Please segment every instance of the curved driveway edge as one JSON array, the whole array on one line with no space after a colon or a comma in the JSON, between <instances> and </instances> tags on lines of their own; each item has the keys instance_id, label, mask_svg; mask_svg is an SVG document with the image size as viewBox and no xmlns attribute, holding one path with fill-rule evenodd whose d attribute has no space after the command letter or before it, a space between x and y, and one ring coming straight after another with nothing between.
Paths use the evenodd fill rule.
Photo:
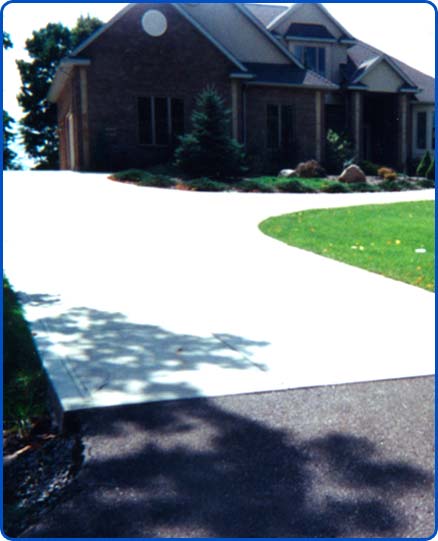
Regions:
<instances>
[{"instance_id":1,"label":"curved driveway edge","mask_svg":"<svg viewBox=\"0 0 438 541\"><path fill-rule=\"evenodd\" d=\"M111 182L103 175L56 172L13 172L4 174L4 270L15 290L20 292L39 352L65 410L203 396L212 396L427 375L434 373L434 296L426 291L290 247L262 235L257 224L269 216L306 209L434 198L434 190L384 194L322 194L284 195L280 194L192 193L138 187Z\"/></svg>"}]
</instances>

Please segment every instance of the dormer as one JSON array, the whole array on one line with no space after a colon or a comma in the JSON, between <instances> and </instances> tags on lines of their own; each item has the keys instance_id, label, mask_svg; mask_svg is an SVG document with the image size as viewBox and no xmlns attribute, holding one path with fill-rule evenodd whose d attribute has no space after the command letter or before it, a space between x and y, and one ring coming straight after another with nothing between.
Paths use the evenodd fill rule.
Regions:
<instances>
[{"instance_id":1,"label":"dormer","mask_svg":"<svg viewBox=\"0 0 438 541\"><path fill-rule=\"evenodd\" d=\"M268 25L269 30L282 38L286 42L289 49L306 67L320 74L337 83L341 82L341 65L347 63L347 48L356 42L355 38L344 28L333 17L321 4L302 3L294 5L281 14Z\"/></svg>"}]
</instances>

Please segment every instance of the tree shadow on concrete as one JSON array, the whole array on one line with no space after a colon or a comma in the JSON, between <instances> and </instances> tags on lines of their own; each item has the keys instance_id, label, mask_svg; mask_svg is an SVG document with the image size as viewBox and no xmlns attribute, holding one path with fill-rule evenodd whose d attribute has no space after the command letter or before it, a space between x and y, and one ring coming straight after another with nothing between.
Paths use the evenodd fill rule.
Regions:
<instances>
[{"instance_id":1,"label":"tree shadow on concrete","mask_svg":"<svg viewBox=\"0 0 438 541\"><path fill-rule=\"evenodd\" d=\"M34 537L330 537L392 537L404 532L405 518L398 502L406 493L430 493L433 479L430 474L412 464L394 461L379 455L370 440L345 433L329 433L317 439L300 439L294 434L292 418L282 423L282 430L233 411L231 401L225 409L213 399L194 399L155 404L82 412L71 417L81 424L87 458L69 500L25 536Z\"/></svg>"},{"instance_id":2,"label":"tree shadow on concrete","mask_svg":"<svg viewBox=\"0 0 438 541\"><path fill-rule=\"evenodd\" d=\"M431 497L433 476L413 464L394 460L380 453L371 440L344 432L329 432L318 438L299 438L294 431L293 413L285 409L261 419L250 413L237 413L232 404L244 397L229 397L221 400L198 398L92 410L70 414L70 422L77 425L85 447L85 462L77 478L68 490L65 500L25 533L25 537L321 537L401 537L407 522L400 499L411 493ZM172 382L159 381L156 376L163 372L184 373L189 369L196 370L206 364L240 370L243 378L255 367L245 355L235 354L218 339L175 334L156 326L131 323L122 315L77 307L57 317L44 318L33 324L39 328L38 345L44 352L47 362L59 362L59 345L75 342L77 354L70 366L86 392L97 393L108 388L116 392L140 391L145 395L152 390L156 397L195 396L196 388L183 380ZM242 337L227 337L239 343L239 348L263 347L267 343L248 341ZM28 302L53 302L40 296Z\"/></svg>"},{"instance_id":3,"label":"tree shadow on concrete","mask_svg":"<svg viewBox=\"0 0 438 541\"><path fill-rule=\"evenodd\" d=\"M211 377L216 377L219 369L230 370L230 377L236 378L236 369L244 377L261 378L267 367L250 361L251 353L254 349L266 346L268 342L248 340L243 337L223 335L239 347L233 349L220 337L176 333L158 326L134 323L128 320L123 314L106 312L85 307L76 307L53 315L48 315L32 322L32 329L40 355L56 389L61 387L64 405L71 404L76 408L192 397L205 395L202 385L211 386ZM42 295L31 295L26 298L26 304L53 307L58 300ZM218 382L219 395L227 392L227 386L239 385L239 380ZM55 374L70 374L75 385L65 386L63 381L57 381ZM210 381L201 375L201 371L211 372ZM64 370L59 370L60 363L64 366Z\"/></svg>"}]
</instances>

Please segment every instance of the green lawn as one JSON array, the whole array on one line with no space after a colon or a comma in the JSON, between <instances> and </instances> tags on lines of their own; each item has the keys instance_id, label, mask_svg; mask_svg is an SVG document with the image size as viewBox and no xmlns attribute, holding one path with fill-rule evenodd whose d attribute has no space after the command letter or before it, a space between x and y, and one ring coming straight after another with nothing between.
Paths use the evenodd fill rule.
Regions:
<instances>
[{"instance_id":1,"label":"green lawn","mask_svg":"<svg viewBox=\"0 0 438 541\"><path fill-rule=\"evenodd\" d=\"M261 231L266 234L290 245L297 247L414 285L418 286L430 291L434 291L434 201L429 201L413 202L306 211L270 218L260 224Z\"/></svg>"}]
</instances>

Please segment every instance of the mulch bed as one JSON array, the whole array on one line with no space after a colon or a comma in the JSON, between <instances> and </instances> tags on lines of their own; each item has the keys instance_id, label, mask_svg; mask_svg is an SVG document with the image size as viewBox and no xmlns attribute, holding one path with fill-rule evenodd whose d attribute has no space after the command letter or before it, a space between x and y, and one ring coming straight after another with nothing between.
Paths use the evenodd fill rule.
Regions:
<instances>
[{"instance_id":1,"label":"mulch bed","mask_svg":"<svg viewBox=\"0 0 438 541\"><path fill-rule=\"evenodd\" d=\"M56 503L63 496L76 475L82 462L82 447L78 437L70 434L57 434L50 430L50 426L48 420L43 420L36 423L30 434L25 438L19 438L15 432L3 432L4 458L4 493L3 530L9 537L16 537Z\"/></svg>"}]
</instances>

